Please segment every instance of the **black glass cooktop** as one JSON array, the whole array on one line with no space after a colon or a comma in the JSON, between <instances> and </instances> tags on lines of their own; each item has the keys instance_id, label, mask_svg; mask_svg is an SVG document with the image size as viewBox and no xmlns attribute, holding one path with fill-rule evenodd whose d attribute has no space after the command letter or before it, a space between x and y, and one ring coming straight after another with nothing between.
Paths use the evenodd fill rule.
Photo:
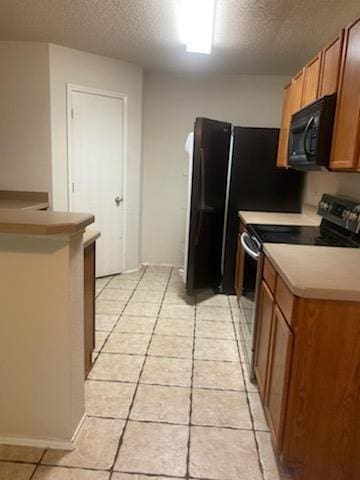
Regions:
<instances>
[{"instance_id":1,"label":"black glass cooktop","mask_svg":"<svg viewBox=\"0 0 360 480\"><path fill-rule=\"evenodd\" d=\"M358 238L344 233L340 227L336 228L329 228L325 223L320 226L294 226L251 224L247 226L249 233L255 236L260 243L280 243L306 245L332 246L341 247L359 247Z\"/></svg>"}]
</instances>

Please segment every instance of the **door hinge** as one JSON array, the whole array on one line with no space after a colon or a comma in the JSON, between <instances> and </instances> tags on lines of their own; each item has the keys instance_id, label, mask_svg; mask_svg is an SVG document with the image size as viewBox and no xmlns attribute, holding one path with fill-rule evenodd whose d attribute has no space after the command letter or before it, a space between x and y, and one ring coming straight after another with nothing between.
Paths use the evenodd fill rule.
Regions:
<instances>
[{"instance_id":1,"label":"door hinge","mask_svg":"<svg viewBox=\"0 0 360 480\"><path fill-rule=\"evenodd\" d=\"M72 182L72 193L76 192L75 191L75 184L76 183Z\"/></svg>"},{"instance_id":2,"label":"door hinge","mask_svg":"<svg viewBox=\"0 0 360 480\"><path fill-rule=\"evenodd\" d=\"M74 110L75 109L71 108L71 118L74 119Z\"/></svg>"}]
</instances>

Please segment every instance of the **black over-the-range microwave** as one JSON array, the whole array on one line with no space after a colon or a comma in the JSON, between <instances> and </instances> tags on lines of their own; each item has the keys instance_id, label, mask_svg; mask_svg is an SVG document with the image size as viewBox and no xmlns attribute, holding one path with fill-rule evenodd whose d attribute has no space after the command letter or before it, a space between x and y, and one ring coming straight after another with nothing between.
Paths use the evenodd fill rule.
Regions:
<instances>
[{"instance_id":1,"label":"black over-the-range microwave","mask_svg":"<svg viewBox=\"0 0 360 480\"><path fill-rule=\"evenodd\" d=\"M336 103L336 94L325 96L305 107L292 116L289 135L288 154L288 165L293 168L300 170L324 170L328 169L330 154Z\"/></svg>"}]
</instances>

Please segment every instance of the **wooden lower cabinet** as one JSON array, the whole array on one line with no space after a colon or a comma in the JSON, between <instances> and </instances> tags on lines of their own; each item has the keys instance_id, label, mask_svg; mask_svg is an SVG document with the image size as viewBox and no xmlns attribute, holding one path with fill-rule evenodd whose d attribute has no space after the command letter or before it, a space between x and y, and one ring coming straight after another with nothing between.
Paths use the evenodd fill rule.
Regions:
<instances>
[{"instance_id":1,"label":"wooden lower cabinet","mask_svg":"<svg viewBox=\"0 0 360 480\"><path fill-rule=\"evenodd\" d=\"M266 416L271 432L274 449L281 464L292 471L294 480L360 480L360 302L340 301L301 298L292 295L277 273L276 288L271 288L263 278L259 310L255 356L255 371ZM290 303L283 300L292 296L291 310L287 307Z\"/></svg>"},{"instance_id":2,"label":"wooden lower cabinet","mask_svg":"<svg viewBox=\"0 0 360 480\"><path fill-rule=\"evenodd\" d=\"M90 372L92 365L92 356L95 346L95 241L84 249L84 343L85 365L85 379Z\"/></svg>"},{"instance_id":3,"label":"wooden lower cabinet","mask_svg":"<svg viewBox=\"0 0 360 480\"><path fill-rule=\"evenodd\" d=\"M283 436L288 393L290 369L292 360L293 338L293 334L278 306L275 306L273 316L273 325L270 346L270 352L268 360L268 377L267 381L268 385L265 397L265 409L274 441L274 448L277 453L281 453Z\"/></svg>"},{"instance_id":4,"label":"wooden lower cabinet","mask_svg":"<svg viewBox=\"0 0 360 480\"><path fill-rule=\"evenodd\" d=\"M260 320L258 326L256 352L254 363L255 372L260 392L264 399L266 395L268 362L269 358L271 334L272 326L274 305L275 303L274 298L269 288L263 280L261 287L260 298L259 316Z\"/></svg>"}]
</instances>

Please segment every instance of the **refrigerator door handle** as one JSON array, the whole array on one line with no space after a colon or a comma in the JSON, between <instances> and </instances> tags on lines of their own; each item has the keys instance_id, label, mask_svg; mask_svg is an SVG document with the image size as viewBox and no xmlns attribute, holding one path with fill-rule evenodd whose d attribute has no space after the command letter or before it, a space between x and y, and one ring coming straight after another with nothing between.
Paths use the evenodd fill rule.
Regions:
<instances>
[{"instance_id":1,"label":"refrigerator door handle","mask_svg":"<svg viewBox=\"0 0 360 480\"><path fill-rule=\"evenodd\" d=\"M253 242L253 238L249 236L245 231L241 236L241 244L247 254L251 256L253 259L258 260L258 259L260 256L260 251L255 251L250 248L246 242L246 240L247 238L252 240Z\"/></svg>"}]
</instances>

